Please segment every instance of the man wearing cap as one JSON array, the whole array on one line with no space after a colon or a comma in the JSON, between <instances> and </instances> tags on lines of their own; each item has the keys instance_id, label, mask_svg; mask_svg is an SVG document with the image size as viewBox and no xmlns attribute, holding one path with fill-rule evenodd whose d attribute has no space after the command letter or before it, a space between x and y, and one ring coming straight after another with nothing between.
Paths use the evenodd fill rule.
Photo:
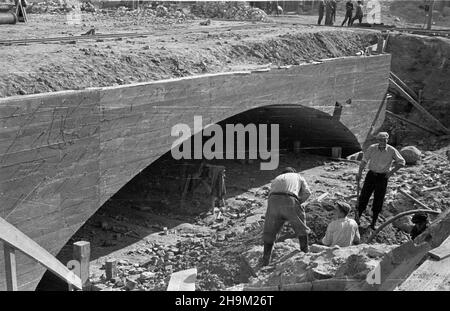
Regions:
<instances>
[{"instance_id":1,"label":"man wearing cap","mask_svg":"<svg viewBox=\"0 0 450 311\"><path fill-rule=\"evenodd\" d=\"M384 199L386 192L389 177L405 165L405 160L395 148L387 144L389 136L389 134L385 132L379 132L376 137L378 143L369 146L364 153L356 178L358 184L359 184L363 171L368 162L369 171L366 176L359 199L358 210L358 214L356 218L357 223L359 224L359 219L366 208L372 193L374 194L372 209L373 214L371 228L375 230L375 227L378 216L382 209ZM394 164L392 168L391 167L392 162Z\"/></svg>"},{"instance_id":2,"label":"man wearing cap","mask_svg":"<svg viewBox=\"0 0 450 311\"><path fill-rule=\"evenodd\" d=\"M304 208L301 204L305 202L311 194L311 192L304 178L291 167L288 167L283 170L282 174L278 176L272 181L265 218L263 237L264 247L264 252L261 265L265 266L269 264L272 250L276 237L283 225L285 221L289 222L293 228L299 241L301 251L308 252L308 234L311 230L306 226L305 219L305 212Z\"/></svg>"},{"instance_id":3,"label":"man wearing cap","mask_svg":"<svg viewBox=\"0 0 450 311\"><path fill-rule=\"evenodd\" d=\"M322 241L323 245L328 246L332 246L337 245L341 247L345 247L350 246L354 244L359 244L360 240L360 236L357 223L352 219L347 217L347 216L351 209L350 205L344 202L337 202L335 205L335 219L328 225L326 233Z\"/></svg>"},{"instance_id":4,"label":"man wearing cap","mask_svg":"<svg viewBox=\"0 0 450 311\"><path fill-rule=\"evenodd\" d=\"M427 229L428 225L428 218L427 214L423 213L416 213L412 218L412 220L411 220L414 225L411 230L410 235L411 239L413 240L419 235Z\"/></svg>"}]
</instances>

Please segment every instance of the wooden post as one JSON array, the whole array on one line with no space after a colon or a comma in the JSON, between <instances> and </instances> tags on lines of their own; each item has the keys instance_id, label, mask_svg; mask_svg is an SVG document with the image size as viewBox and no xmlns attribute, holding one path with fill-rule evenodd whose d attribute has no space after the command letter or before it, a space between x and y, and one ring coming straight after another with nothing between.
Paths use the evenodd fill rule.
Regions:
<instances>
[{"instance_id":1,"label":"wooden post","mask_svg":"<svg viewBox=\"0 0 450 311\"><path fill-rule=\"evenodd\" d=\"M341 158L342 154L342 148L340 147L332 147L332 157L335 158Z\"/></svg>"},{"instance_id":2,"label":"wooden post","mask_svg":"<svg viewBox=\"0 0 450 311\"><path fill-rule=\"evenodd\" d=\"M382 36L380 36L378 37L377 48L377 52L378 54L382 54L383 52L384 40Z\"/></svg>"},{"instance_id":3,"label":"wooden post","mask_svg":"<svg viewBox=\"0 0 450 311\"><path fill-rule=\"evenodd\" d=\"M6 283L6 287L8 291L17 291L18 289L17 284L16 265L15 252L15 248L8 244L9 243L3 242L5 265Z\"/></svg>"},{"instance_id":4,"label":"wooden post","mask_svg":"<svg viewBox=\"0 0 450 311\"><path fill-rule=\"evenodd\" d=\"M299 154L301 151L301 142L299 141L294 141L294 148L293 146L294 152L295 154Z\"/></svg>"},{"instance_id":5,"label":"wooden post","mask_svg":"<svg viewBox=\"0 0 450 311\"><path fill-rule=\"evenodd\" d=\"M110 280L116 277L117 275L117 261L114 259L108 259L105 264L105 271L106 279L109 280Z\"/></svg>"},{"instance_id":6,"label":"wooden post","mask_svg":"<svg viewBox=\"0 0 450 311\"><path fill-rule=\"evenodd\" d=\"M78 261L80 264L80 274L79 276L82 282L83 290L88 289L89 285L89 275L90 253L90 243L85 241L78 241L80 242L75 242L73 245L73 253L74 259Z\"/></svg>"},{"instance_id":7,"label":"wooden post","mask_svg":"<svg viewBox=\"0 0 450 311\"><path fill-rule=\"evenodd\" d=\"M432 26L432 17L434 6L434 2L436 1L432 0L430 2L429 9L427 17L427 29L430 30Z\"/></svg>"}]
</instances>

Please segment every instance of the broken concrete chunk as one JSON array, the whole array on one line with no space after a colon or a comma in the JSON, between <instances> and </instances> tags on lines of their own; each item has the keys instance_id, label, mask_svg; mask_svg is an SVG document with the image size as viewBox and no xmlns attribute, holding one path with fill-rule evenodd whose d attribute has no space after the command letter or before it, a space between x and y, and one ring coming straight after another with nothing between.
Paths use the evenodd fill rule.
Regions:
<instances>
[{"instance_id":1,"label":"broken concrete chunk","mask_svg":"<svg viewBox=\"0 0 450 311\"><path fill-rule=\"evenodd\" d=\"M140 277L139 278L140 280L145 281L155 277L157 275L153 272L150 272L149 271L141 273Z\"/></svg>"},{"instance_id":2,"label":"broken concrete chunk","mask_svg":"<svg viewBox=\"0 0 450 311\"><path fill-rule=\"evenodd\" d=\"M127 279L125 288L130 291L135 289L138 284L135 280L129 279Z\"/></svg>"}]
</instances>

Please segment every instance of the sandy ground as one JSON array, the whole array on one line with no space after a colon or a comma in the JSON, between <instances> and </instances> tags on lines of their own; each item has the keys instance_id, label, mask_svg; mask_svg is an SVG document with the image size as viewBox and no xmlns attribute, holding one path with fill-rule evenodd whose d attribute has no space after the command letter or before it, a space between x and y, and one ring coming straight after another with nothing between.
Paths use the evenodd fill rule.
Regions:
<instances>
[{"instance_id":1,"label":"sandy ground","mask_svg":"<svg viewBox=\"0 0 450 311\"><path fill-rule=\"evenodd\" d=\"M69 89L83 89L88 87L116 85L206 73L238 70L271 63L281 65L302 63L317 59L353 55L367 45L374 32L369 30L305 25L300 25L306 21L293 18L283 18L272 23L227 21L214 21L208 26L199 26L199 20L174 23L169 20L158 21L142 19L137 21L132 17L116 19L101 15L82 14L84 22L81 26L66 25L64 15L38 14L30 14L30 21L26 24L0 26L0 39L36 38L80 35L94 27L97 34L124 33L146 33L145 37L134 38L69 41L62 43L51 42L4 46L0 50L0 59L2 59L2 69L0 73L0 96L21 95Z\"/></svg>"}]
</instances>

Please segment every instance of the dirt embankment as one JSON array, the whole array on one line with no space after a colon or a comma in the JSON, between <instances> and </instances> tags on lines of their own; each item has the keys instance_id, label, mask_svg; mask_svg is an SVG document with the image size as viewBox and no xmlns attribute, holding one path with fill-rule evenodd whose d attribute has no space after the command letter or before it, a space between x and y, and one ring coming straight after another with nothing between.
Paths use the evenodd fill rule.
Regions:
<instances>
[{"instance_id":1,"label":"dirt embankment","mask_svg":"<svg viewBox=\"0 0 450 311\"><path fill-rule=\"evenodd\" d=\"M0 97L48 92L72 89L117 85L186 76L205 73L238 70L269 63L283 65L304 63L314 60L352 55L366 47L373 36L370 32L358 31L340 31L332 29L319 31L306 26L291 27L292 25L269 26L263 23L260 28L248 22L250 29L239 28L239 31L227 27L227 22L221 22L221 27L206 27L199 29L197 22L192 32L185 32L188 28L178 31L169 31L164 35L160 32L156 35L143 38L131 38L81 41L75 42L3 46L0 52L0 57L5 60L0 76Z\"/></svg>"},{"instance_id":2,"label":"dirt embankment","mask_svg":"<svg viewBox=\"0 0 450 311\"><path fill-rule=\"evenodd\" d=\"M448 103L450 95L450 40L438 37L430 37L415 35L398 34L389 36L387 51L392 54L392 71L400 77L405 83L418 93L421 89L423 93L423 100L422 105L445 125L450 127L450 106ZM426 120L416 113L417 111L409 106L405 106L405 112L412 111L411 118L425 124Z\"/></svg>"}]
</instances>

